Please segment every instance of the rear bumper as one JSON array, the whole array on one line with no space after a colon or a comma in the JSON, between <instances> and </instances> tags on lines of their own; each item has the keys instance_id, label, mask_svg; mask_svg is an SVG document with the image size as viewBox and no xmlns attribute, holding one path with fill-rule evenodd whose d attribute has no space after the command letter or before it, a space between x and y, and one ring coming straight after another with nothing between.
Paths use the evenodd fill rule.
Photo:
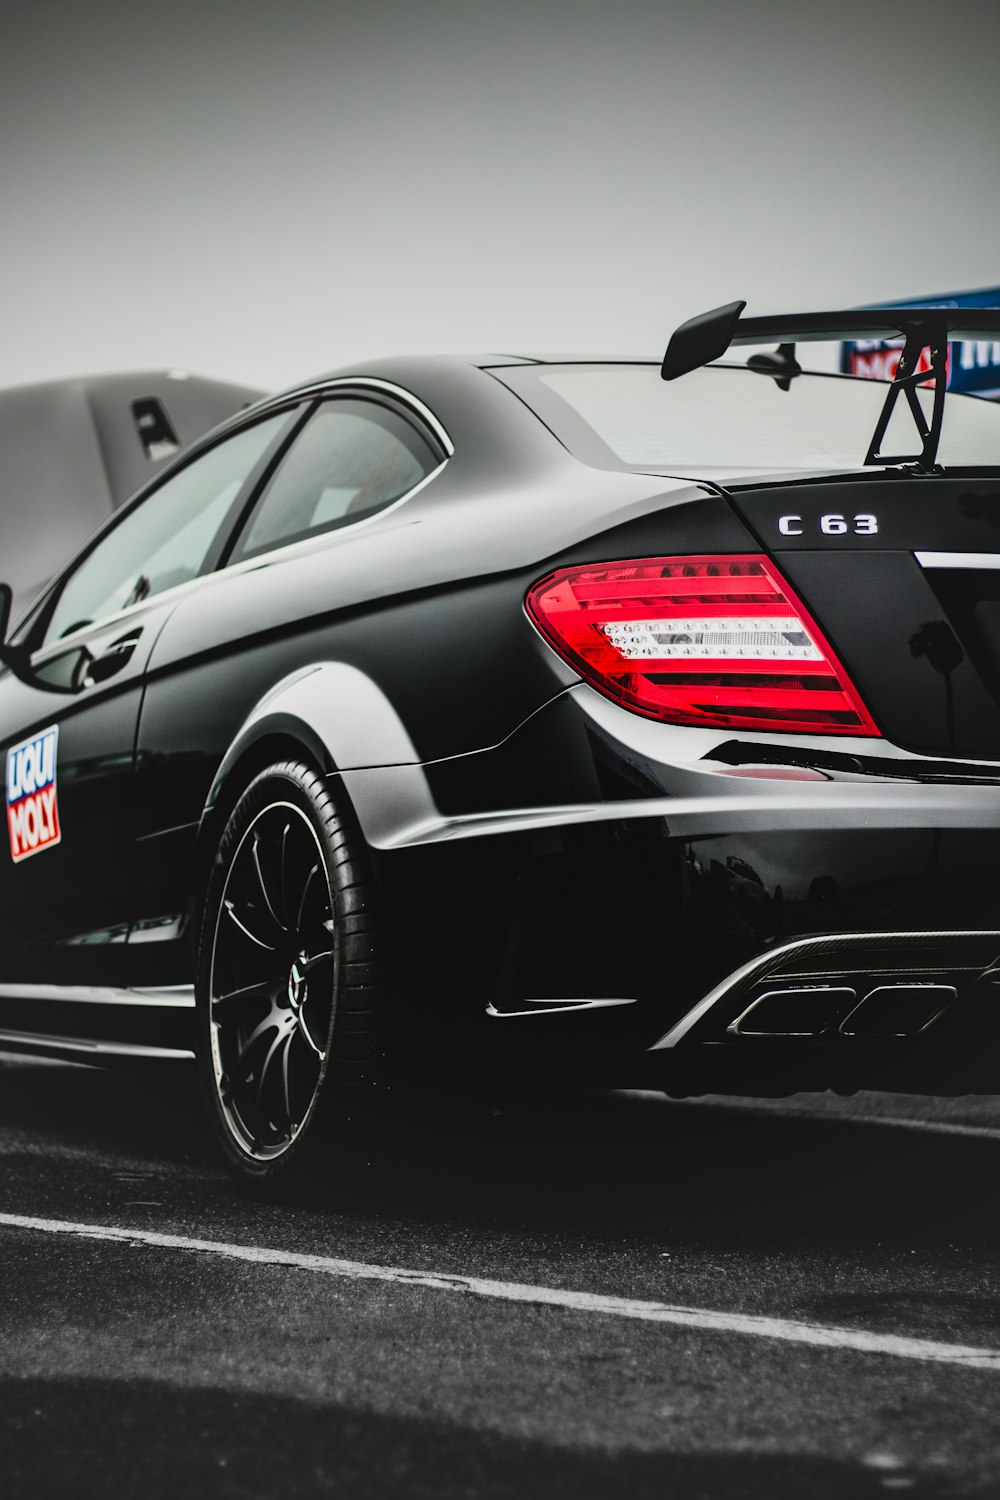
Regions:
<instances>
[{"instance_id":1,"label":"rear bumper","mask_svg":"<svg viewBox=\"0 0 1000 1500\"><path fill-rule=\"evenodd\" d=\"M759 735L739 737L661 726L619 709L584 686L558 696L498 748L445 761L347 772L342 775L375 858L394 940L394 988L407 1049L518 1072L539 1064L611 1084L659 1083L680 1093L728 1087L745 1092L831 1087L905 1086L885 1081L902 1069L912 1081L937 1059L943 1063L932 1091L948 1091L954 1052L992 1022L994 988L982 980L1000 954L1000 767L984 762L939 762L906 754L885 743ZM902 998L867 999L877 989L910 987L918 1011L922 986L940 986L941 1014L898 1035L843 1025L846 1013L795 1034L739 1035L730 1025L758 994L740 977L744 968L779 990L840 988L850 1009L891 1010ZM773 963L775 953L817 937L825 957L805 973Z\"/></svg>"}]
</instances>

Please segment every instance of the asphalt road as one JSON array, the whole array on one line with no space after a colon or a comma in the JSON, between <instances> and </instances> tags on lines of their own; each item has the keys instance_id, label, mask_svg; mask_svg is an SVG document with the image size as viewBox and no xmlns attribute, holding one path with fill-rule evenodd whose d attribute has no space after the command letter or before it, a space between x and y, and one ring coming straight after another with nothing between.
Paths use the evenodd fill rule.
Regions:
<instances>
[{"instance_id":1,"label":"asphalt road","mask_svg":"<svg viewBox=\"0 0 1000 1500\"><path fill-rule=\"evenodd\" d=\"M189 1080L107 1075L66 1066L0 1059L0 1494L7 1500L53 1496L484 1497L768 1497L1000 1495L1000 1106L985 1098L938 1103L873 1095L767 1104L675 1103L648 1094L522 1099L479 1121L446 1112L432 1126L405 1132L393 1156L293 1207L264 1206L239 1197L212 1159Z\"/></svg>"}]
</instances>

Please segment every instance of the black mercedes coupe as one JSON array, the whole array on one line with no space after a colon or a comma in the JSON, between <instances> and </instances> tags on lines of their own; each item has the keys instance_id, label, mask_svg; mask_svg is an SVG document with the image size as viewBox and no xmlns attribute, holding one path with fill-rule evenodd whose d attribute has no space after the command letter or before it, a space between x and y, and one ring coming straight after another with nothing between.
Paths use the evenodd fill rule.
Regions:
<instances>
[{"instance_id":1,"label":"black mercedes coupe","mask_svg":"<svg viewBox=\"0 0 1000 1500\"><path fill-rule=\"evenodd\" d=\"M1000 1078L1000 408L945 391L955 340L1000 339L1000 311L896 310L747 319L733 303L678 328L663 360L509 357L384 359L260 401L177 458L98 531L11 632L3 609L0 734L5 766L8 841L0 863L0 1046L82 1061L197 1058L213 1128L229 1164L247 1185L276 1188L334 1149L327 1129L402 1080L424 1090L457 1075L484 1088L519 1079L753 1094L825 1089L994 1090ZM891 384L803 371L796 349L815 338L894 340L899 364Z\"/></svg>"}]
</instances>

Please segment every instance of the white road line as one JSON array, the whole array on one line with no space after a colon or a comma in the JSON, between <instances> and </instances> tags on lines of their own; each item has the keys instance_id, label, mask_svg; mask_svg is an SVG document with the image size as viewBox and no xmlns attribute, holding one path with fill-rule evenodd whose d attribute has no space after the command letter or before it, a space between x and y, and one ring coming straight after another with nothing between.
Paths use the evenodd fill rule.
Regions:
<instances>
[{"instance_id":1,"label":"white road line","mask_svg":"<svg viewBox=\"0 0 1000 1500\"><path fill-rule=\"evenodd\" d=\"M921 1120L898 1116L885 1116L874 1114L852 1116L790 1110L785 1112L787 1116L806 1117L816 1120L846 1122L855 1121L859 1124L882 1126L924 1133L995 1140L1000 1140L1000 1130L993 1127L968 1125L944 1121Z\"/></svg>"},{"instance_id":2,"label":"white road line","mask_svg":"<svg viewBox=\"0 0 1000 1500\"><path fill-rule=\"evenodd\" d=\"M984 1139L1000 1141L1000 1127L970 1125L957 1122L873 1113L861 1113L793 1105L775 1105L754 1099L735 1096L731 1098L695 1098L672 1101L682 1108L695 1107L704 1109L741 1110L761 1118L803 1119L822 1124L837 1124L867 1126L883 1126L925 1133Z\"/></svg>"},{"instance_id":3,"label":"white road line","mask_svg":"<svg viewBox=\"0 0 1000 1500\"><path fill-rule=\"evenodd\" d=\"M532 1304L723 1333L735 1333L778 1340L824 1349L836 1349L1000 1373L1000 1350L955 1345L937 1341L819 1325L787 1319L724 1312L533 1285L405 1269L273 1249L197 1239L142 1230L70 1222L0 1213L0 1226L177 1251L200 1253L262 1265L282 1266L346 1279L389 1282L516 1303Z\"/></svg>"}]
</instances>

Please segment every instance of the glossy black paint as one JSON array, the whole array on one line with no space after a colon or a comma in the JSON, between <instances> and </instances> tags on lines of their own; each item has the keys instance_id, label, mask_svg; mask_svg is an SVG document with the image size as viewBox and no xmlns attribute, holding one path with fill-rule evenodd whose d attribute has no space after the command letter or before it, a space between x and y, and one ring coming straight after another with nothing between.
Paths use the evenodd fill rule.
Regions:
<instances>
[{"instance_id":1,"label":"glossy black paint","mask_svg":"<svg viewBox=\"0 0 1000 1500\"><path fill-rule=\"evenodd\" d=\"M991 554L1000 542L1000 486L995 480L971 475L957 477L894 476L890 478L863 477L853 481L734 490L732 501L761 545L779 556L781 567L831 637L884 733L897 743L924 754L955 754L990 759L1000 744L1000 670L973 609L962 607L990 596L996 575L964 569L953 576L920 568L913 554L921 550ZM823 536L820 527L823 514L877 516L878 534ZM782 534L781 517L795 516L795 534Z\"/></svg>"},{"instance_id":2,"label":"glossy black paint","mask_svg":"<svg viewBox=\"0 0 1000 1500\"><path fill-rule=\"evenodd\" d=\"M8 845L1 875L4 916L3 980L123 984L127 974L126 939L131 918L134 823L134 737L142 701L144 673L157 635L171 606L155 599L131 613L126 631L137 643L112 679L64 691L60 685L69 679L80 682L81 650L77 647L47 658L43 675L27 672L22 678L9 669L0 676L0 717L8 740L22 740L52 725L58 726L58 808L62 837L58 845L12 866ZM88 650L96 657L126 633L120 623L100 626L88 636Z\"/></svg>"},{"instance_id":3,"label":"glossy black paint","mask_svg":"<svg viewBox=\"0 0 1000 1500\"><path fill-rule=\"evenodd\" d=\"M754 784L727 773L745 766L800 767L835 788L986 783L1000 776L1000 701L996 695L994 615L958 607L959 584L924 572L912 555L921 548L989 552L999 488L994 473L945 478L896 474L720 487L717 482L594 469L571 455L514 394L472 361L407 359L377 363L275 401L297 410L345 390L399 409L449 457L413 496L370 521L227 568L232 530L219 534L210 572L87 632L91 656L134 629L137 643L120 671L91 687L53 669L0 673L0 744L58 723L61 844L16 866L0 856L0 1032L184 1046L184 1011L30 997L30 986L189 986L205 870L231 807L256 770L287 753L306 758L340 787L368 838L390 946L396 1056L409 1067L566 1068L611 1083L662 1081L677 1089L722 1086L850 1086L865 1077L922 1079L924 1040L895 1046L711 1042L663 1055L647 1049L718 981L771 947L817 933L998 929L997 827L957 826L903 812L801 812L770 831L752 818ZM647 556L770 551L830 637L886 735L886 742L682 731L604 708L540 639L522 608L527 588L554 567ZM291 711L298 675L329 664L376 693L394 726L382 736L350 693ZM383 827L399 783L457 828L435 840ZM854 507L879 513L878 536L821 537L812 520ZM530 1005L586 998L629 999L629 1006L532 1016ZM939 653L913 647L936 620L961 643L943 675ZM230 529L280 455L276 448L234 506ZM18 637L28 651L44 624L44 604ZM783 536L777 522L788 513L804 517L801 535ZM685 806L695 831L676 832L670 802ZM510 817L481 831L462 820Z\"/></svg>"}]
</instances>

